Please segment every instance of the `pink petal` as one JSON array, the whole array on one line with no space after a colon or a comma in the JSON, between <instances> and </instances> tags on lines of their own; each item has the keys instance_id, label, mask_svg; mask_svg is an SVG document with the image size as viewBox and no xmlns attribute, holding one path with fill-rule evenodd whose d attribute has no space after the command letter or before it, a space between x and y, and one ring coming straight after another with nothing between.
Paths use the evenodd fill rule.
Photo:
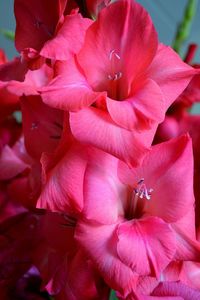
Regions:
<instances>
[{"instance_id":1,"label":"pink petal","mask_svg":"<svg viewBox=\"0 0 200 300\"><path fill-rule=\"evenodd\" d=\"M160 44L156 55L147 72L147 76L154 80L160 87L163 93L166 103L166 110L172 103L181 93L187 86L192 78L197 72L197 71L182 61L178 54L171 49L171 48L164 45Z\"/></svg>"},{"instance_id":2,"label":"pink petal","mask_svg":"<svg viewBox=\"0 0 200 300\"><path fill-rule=\"evenodd\" d=\"M123 199L126 199L127 195L127 191L126 187L119 181L117 177L117 172L118 160L117 158L99 150L92 154L94 155L90 159L87 166L84 178L84 208L83 213L86 218L90 220L97 221L104 224L111 224L117 221L119 215L123 215Z\"/></svg>"},{"instance_id":3,"label":"pink petal","mask_svg":"<svg viewBox=\"0 0 200 300\"><path fill-rule=\"evenodd\" d=\"M95 222L91 222L85 223L80 221L77 225L75 237L89 257L93 262L95 266L103 277L106 283L112 288L116 290L123 291L124 289L128 290L137 280L137 275L127 266L121 261L117 253L117 239L116 228L117 224L109 225L101 225Z\"/></svg>"},{"instance_id":4,"label":"pink petal","mask_svg":"<svg viewBox=\"0 0 200 300\"><path fill-rule=\"evenodd\" d=\"M150 275L155 276L158 278L160 274L173 258L175 251L175 238L173 232L169 227L168 224L164 223L161 219L153 217L149 217L141 220L135 220L123 223L119 225L117 234L119 241L117 246L117 250L118 254L122 261L134 271L140 275Z\"/></svg>"},{"instance_id":5,"label":"pink petal","mask_svg":"<svg viewBox=\"0 0 200 300\"><path fill-rule=\"evenodd\" d=\"M84 18L79 14L65 15L65 19L61 27L58 31L56 35L53 39L47 41L41 51L40 50L40 55L49 58L59 60L65 60L69 59L76 53L80 50L84 40L85 32L92 22L90 19Z\"/></svg>"},{"instance_id":6,"label":"pink petal","mask_svg":"<svg viewBox=\"0 0 200 300\"><path fill-rule=\"evenodd\" d=\"M116 101L109 98L106 99L107 103L107 107L111 117L118 125L126 129L131 130L135 129L139 130L151 128L154 123L159 123L164 120L165 112L165 104L163 100L163 96L159 87L154 81L149 79L145 83L142 87L139 88L132 97L127 99L124 101Z\"/></svg>"},{"instance_id":7,"label":"pink petal","mask_svg":"<svg viewBox=\"0 0 200 300\"><path fill-rule=\"evenodd\" d=\"M76 139L84 143L90 144L119 158L131 164L136 165L141 161L148 148L151 144L155 131L155 127L150 131L141 133L129 131L125 129L121 128L114 124L107 113L99 109L92 107L87 109L83 109L78 112L74 113L70 113L70 124L72 132Z\"/></svg>"},{"instance_id":8,"label":"pink petal","mask_svg":"<svg viewBox=\"0 0 200 300\"><path fill-rule=\"evenodd\" d=\"M43 167L43 180L44 185L40 196L37 203L37 208L43 208L48 209L52 211L58 211L78 213L82 210L83 206L83 180L86 164L85 153L82 146L74 145L66 151L61 157L52 157L47 155L43 155L41 162ZM54 165L52 168L52 163Z\"/></svg>"},{"instance_id":9,"label":"pink petal","mask_svg":"<svg viewBox=\"0 0 200 300\"><path fill-rule=\"evenodd\" d=\"M171 227L175 230L174 231L176 238L176 250L175 259L186 261L194 261L199 262L200 260L200 243L195 239L191 238L182 230L175 225L174 225Z\"/></svg>"},{"instance_id":10,"label":"pink petal","mask_svg":"<svg viewBox=\"0 0 200 300\"><path fill-rule=\"evenodd\" d=\"M114 72L122 72L122 78L120 86L120 98L127 98L129 86L135 76L146 69L146 68L152 60L157 48L157 36L151 20L144 8L134 1L130 0L126 1L117 1L101 11L96 22L93 23L86 33L85 43L82 49L78 55L78 61L85 71L88 80L95 90L108 90L109 82L108 75L113 73L110 57L112 52L119 56L118 62ZM117 14L118 19L115 18Z\"/></svg>"},{"instance_id":11,"label":"pink petal","mask_svg":"<svg viewBox=\"0 0 200 300\"><path fill-rule=\"evenodd\" d=\"M198 289L200 289L200 263L196 263L189 261L185 261L183 264L183 266L181 276L181 281L186 284L190 287Z\"/></svg>"},{"instance_id":12,"label":"pink petal","mask_svg":"<svg viewBox=\"0 0 200 300\"><path fill-rule=\"evenodd\" d=\"M180 282L163 282L165 283L160 283L158 287L154 290L153 295L155 296L164 297L162 296L180 297L180 299L187 300L199 300L200 294L200 293L198 290L192 289L189 287L185 285Z\"/></svg>"},{"instance_id":13,"label":"pink petal","mask_svg":"<svg viewBox=\"0 0 200 300\"><path fill-rule=\"evenodd\" d=\"M167 222L175 222L182 218L192 207L194 205L193 184L193 157L191 140L187 134L180 137L154 146L153 146L151 151L146 155L141 166L135 169L131 169L121 162L119 168L119 177L123 183L128 184L133 187L143 177L145 184L148 189L153 189L150 201L146 200L143 213L145 212L150 215L158 216Z\"/></svg>"},{"instance_id":14,"label":"pink petal","mask_svg":"<svg viewBox=\"0 0 200 300\"><path fill-rule=\"evenodd\" d=\"M40 90L42 97L43 101L50 106L64 110L76 111L82 108L90 105L95 102L99 98L106 98L106 93L93 92L91 88L88 84L85 78L75 60L71 59L70 61L57 63L56 68L56 72L58 75L49 85L45 87Z\"/></svg>"}]
</instances>

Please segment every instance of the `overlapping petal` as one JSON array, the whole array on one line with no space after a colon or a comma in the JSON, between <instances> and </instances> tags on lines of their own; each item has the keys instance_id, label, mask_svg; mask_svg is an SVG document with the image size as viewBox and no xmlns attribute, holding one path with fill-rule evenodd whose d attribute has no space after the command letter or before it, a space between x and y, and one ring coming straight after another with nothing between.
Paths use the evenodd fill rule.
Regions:
<instances>
[{"instance_id":1,"label":"overlapping petal","mask_svg":"<svg viewBox=\"0 0 200 300\"><path fill-rule=\"evenodd\" d=\"M149 131L143 132L133 132L120 127L115 124L111 119L107 113L101 110L96 109L95 106L87 109L83 109L78 112L74 113L70 113L70 124L73 135L81 142L95 146L133 165L138 165L141 161L147 151L152 141L155 131L155 127Z\"/></svg>"},{"instance_id":2,"label":"overlapping petal","mask_svg":"<svg viewBox=\"0 0 200 300\"><path fill-rule=\"evenodd\" d=\"M74 59L71 60L66 62L62 62L58 63L56 67L56 71L59 75L47 86L41 89L40 91L44 102L53 107L58 108L64 110L76 111L82 108L90 105L100 98L105 98L107 93L94 92L89 85L84 75Z\"/></svg>"},{"instance_id":3,"label":"overlapping petal","mask_svg":"<svg viewBox=\"0 0 200 300\"><path fill-rule=\"evenodd\" d=\"M193 76L199 72L187 64L183 62L177 53L173 51L170 47L160 44L158 48L157 53L154 58L151 64L147 70L146 76L154 80L160 87L163 93L166 103L166 110L170 106L175 99L180 95L182 91L186 88ZM167 61L166 59L167 56Z\"/></svg>"},{"instance_id":4,"label":"overlapping petal","mask_svg":"<svg viewBox=\"0 0 200 300\"><path fill-rule=\"evenodd\" d=\"M155 276L159 279L160 274L172 259L175 253L175 237L172 231L167 224L160 219L155 217L151 217L140 220L135 220L123 223L118 226L117 234L119 241L117 245L117 252L121 260L127 265L135 272L141 275L150 275Z\"/></svg>"},{"instance_id":5,"label":"overlapping petal","mask_svg":"<svg viewBox=\"0 0 200 300\"><path fill-rule=\"evenodd\" d=\"M135 182L136 183L143 177L147 187L153 189L152 193L151 200L146 202L144 210L148 214L160 217L167 222L174 222L176 221L185 215L194 203L193 184L193 159L191 139L186 135L183 136L168 142L153 146L151 151L146 156L141 167L134 169L130 169L124 164L120 162L119 173L120 180L125 183L131 185Z\"/></svg>"}]
</instances>

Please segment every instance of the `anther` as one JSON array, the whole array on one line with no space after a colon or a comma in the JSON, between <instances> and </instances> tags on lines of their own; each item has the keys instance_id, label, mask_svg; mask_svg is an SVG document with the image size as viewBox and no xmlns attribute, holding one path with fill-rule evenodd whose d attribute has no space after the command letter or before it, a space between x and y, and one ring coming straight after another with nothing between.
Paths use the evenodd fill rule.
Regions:
<instances>
[{"instance_id":1,"label":"anther","mask_svg":"<svg viewBox=\"0 0 200 300\"><path fill-rule=\"evenodd\" d=\"M31 130L34 130L38 128L38 124L33 122L31 125Z\"/></svg>"},{"instance_id":2,"label":"anther","mask_svg":"<svg viewBox=\"0 0 200 300\"><path fill-rule=\"evenodd\" d=\"M109 73L108 78L108 79L114 81L119 80L122 76L122 72L117 72L119 73L115 73L114 76L110 75Z\"/></svg>"},{"instance_id":3,"label":"anther","mask_svg":"<svg viewBox=\"0 0 200 300\"><path fill-rule=\"evenodd\" d=\"M148 189L147 188L144 182L144 178L141 178L137 183L137 188L134 188L134 192L136 196L137 196L141 199L146 198L148 200L152 199L151 198L151 195L153 191L153 189L152 188Z\"/></svg>"},{"instance_id":4,"label":"anther","mask_svg":"<svg viewBox=\"0 0 200 300\"><path fill-rule=\"evenodd\" d=\"M36 21L34 24L34 25L38 30L40 28L43 23L41 21L37 20Z\"/></svg>"}]
</instances>

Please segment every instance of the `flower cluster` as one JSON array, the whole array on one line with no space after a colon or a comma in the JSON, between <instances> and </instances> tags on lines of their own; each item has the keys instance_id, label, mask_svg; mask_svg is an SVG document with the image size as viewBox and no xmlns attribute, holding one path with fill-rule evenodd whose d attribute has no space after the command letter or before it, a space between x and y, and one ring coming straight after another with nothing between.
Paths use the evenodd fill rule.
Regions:
<instances>
[{"instance_id":1,"label":"flower cluster","mask_svg":"<svg viewBox=\"0 0 200 300\"><path fill-rule=\"evenodd\" d=\"M48 299L52 295L55 300L109 300L110 289L115 290L118 299L125 300L195 300L200 299L200 221L199 217L200 201L200 157L199 153L200 137L200 117L189 115L187 109L200 99L200 72L197 65L191 67L187 58L185 62L169 47L159 43L156 31L149 15L135 0L88 0L84 2L68 0L15 0L14 6L16 21L15 44L20 56L8 62L2 50L0 54L0 240L0 298L6 300L14 299L37 300Z\"/></svg>"}]
</instances>

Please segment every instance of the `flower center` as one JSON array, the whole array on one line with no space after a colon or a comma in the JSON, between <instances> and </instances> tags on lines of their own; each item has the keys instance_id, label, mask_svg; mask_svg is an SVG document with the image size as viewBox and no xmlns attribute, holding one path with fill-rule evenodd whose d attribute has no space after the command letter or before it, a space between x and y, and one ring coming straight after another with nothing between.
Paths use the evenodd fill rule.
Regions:
<instances>
[{"instance_id":1,"label":"flower center","mask_svg":"<svg viewBox=\"0 0 200 300\"><path fill-rule=\"evenodd\" d=\"M119 81L122 77L123 74L122 73L120 70L121 58L119 54L113 49L114 50L111 50L108 56L110 63L109 74L107 75L108 81L109 79L108 90L108 95L113 99L114 99L118 100L119 92L120 92L119 87Z\"/></svg>"},{"instance_id":2,"label":"flower center","mask_svg":"<svg viewBox=\"0 0 200 300\"><path fill-rule=\"evenodd\" d=\"M143 200L150 200L153 190L152 188L147 188L143 177L137 183L136 187L133 189L131 195L128 207L128 212L127 210L126 218L128 218L130 220L134 218L140 218L143 214L143 210L146 203L147 202Z\"/></svg>"},{"instance_id":3,"label":"flower center","mask_svg":"<svg viewBox=\"0 0 200 300\"><path fill-rule=\"evenodd\" d=\"M134 190L134 194L135 194L134 198L138 197L139 198L144 199L142 198L146 198L146 200L150 200L151 198L151 194L153 191L153 189L152 188L148 189L147 188L144 182L144 178L142 178L138 181L136 189L135 187Z\"/></svg>"}]
</instances>

